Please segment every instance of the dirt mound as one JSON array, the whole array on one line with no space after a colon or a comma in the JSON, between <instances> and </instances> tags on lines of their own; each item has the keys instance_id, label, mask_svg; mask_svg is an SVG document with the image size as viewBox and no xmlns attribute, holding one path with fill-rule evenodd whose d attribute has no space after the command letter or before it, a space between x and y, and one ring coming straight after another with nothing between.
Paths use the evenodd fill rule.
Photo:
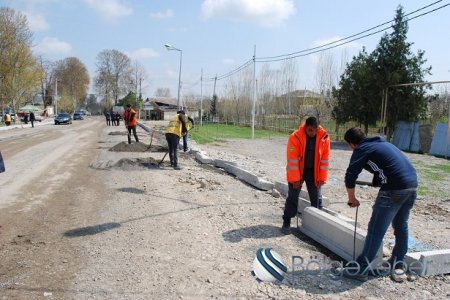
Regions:
<instances>
[{"instance_id":1,"label":"dirt mound","mask_svg":"<svg viewBox=\"0 0 450 300\"><path fill-rule=\"evenodd\" d=\"M110 148L110 151L119 152L144 152L148 151L148 146L142 143L135 143L129 144L126 142L122 142Z\"/></svg>"},{"instance_id":2,"label":"dirt mound","mask_svg":"<svg viewBox=\"0 0 450 300\"><path fill-rule=\"evenodd\" d=\"M150 157L148 158L143 158L131 159L125 158L121 159L116 163L113 166L113 168L125 170L147 169L159 169L158 161Z\"/></svg>"}]
</instances>

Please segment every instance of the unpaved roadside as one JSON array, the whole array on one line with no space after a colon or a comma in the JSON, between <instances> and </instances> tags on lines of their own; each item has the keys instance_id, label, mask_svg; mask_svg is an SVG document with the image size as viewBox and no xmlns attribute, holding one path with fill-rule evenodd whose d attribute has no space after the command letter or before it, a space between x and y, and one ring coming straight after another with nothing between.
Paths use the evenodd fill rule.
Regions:
<instances>
[{"instance_id":1,"label":"unpaved roadside","mask_svg":"<svg viewBox=\"0 0 450 300\"><path fill-rule=\"evenodd\" d=\"M421 278L413 283L395 284L388 278L377 278L361 284L346 279L334 280L325 275L317 276L304 275L294 278L295 285L259 283L251 276L253 258L259 247L271 247L281 254L288 265L293 254L307 258L333 254L299 232L288 236L281 235L279 229L284 200L255 189L214 167L198 164L191 155L180 154L181 172L169 168L167 157L161 166L157 165L165 153L156 147L147 152L116 152L108 150L127 139L122 127L106 127L99 121L80 131L91 130L81 146L73 145L72 155L62 155L70 176L64 177L42 201L30 206L26 195L22 195L26 201L0 209L0 219L6 230L0 237L0 260L8 263L0 268L0 296L6 299L261 299L394 299L402 298L419 299L445 299L450 297L450 282L448 276ZM232 141L228 143L203 147L212 157L234 160L244 167L272 180L284 180L284 146L281 140L257 141ZM339 165L335 165L327 194L332 200L341 199L340 171L345 170L345 160ZM48 181L58 177L58 169L49 168ZM414 215L411 223L415 231L420 229L414 223L426 216ZM151 138L140 130L140 140L148 145ZM369 202L376 191L370 190L361 192ZM349 152L340 149L335 157L349 158ZM351 217L354 211L339 207ZM361 216L361 224L365 223L368 213ZM449 248L448 241L443 238L442 245ZM370 202L364 205L365 210L370 211ZM431 227L433 222L425 225Z\"/></svg>"}]
</instances>

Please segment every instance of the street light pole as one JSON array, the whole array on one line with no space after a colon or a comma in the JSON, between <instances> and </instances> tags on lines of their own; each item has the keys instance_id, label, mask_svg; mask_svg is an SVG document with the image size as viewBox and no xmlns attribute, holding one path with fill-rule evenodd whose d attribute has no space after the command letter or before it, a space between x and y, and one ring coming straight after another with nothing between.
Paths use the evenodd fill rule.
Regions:
<instances>
[{"instance_id":1,"label":"street light pole","mask_svg":"<svg viewBox=\"0 0 450 300\"><path fill-rule=\"evenodd\" d=\"M58 94L58 80L56 77L55 82L55 115L57 115L58 109L58 100L57 102Z\"/></svg>"},{"instance_id":2,"label":"street light pole","mask_svg":"<svg viewBox=\"0 0 450 300\"><path fill-rule=\"evenodd\" d=\"M177 105L177 109L180 110L180 96L181 82L181 78L182 60L182 50L172 46L170 44L166 44L164 45L168 51L172 50L179 51L180 53L180 57L179 72L178 89Z\"/></svg>"}]
</instances>

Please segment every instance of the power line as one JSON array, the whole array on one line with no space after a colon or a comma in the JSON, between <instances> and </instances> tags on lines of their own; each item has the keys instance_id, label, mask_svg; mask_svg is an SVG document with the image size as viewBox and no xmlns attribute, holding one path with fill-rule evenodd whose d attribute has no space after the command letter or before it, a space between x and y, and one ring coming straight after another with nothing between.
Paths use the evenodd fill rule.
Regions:
<instances>
[{"instance_id":1,"label":"power line","mask_svg":"<svg viewBox=\"0 0 450 300\"><path fill-rule=\"evenodd\" d=\"M330 42L322 45L311 48L305 49L287 54L278 55L276 56L263 57L257 58L261 60L266 60L279 58L283 57L286 58L290 58L295 55L301 53L308 52L325 47L331 45L356 37L360 35L378 28L390 23L394 21L394 19L391 20L383 23L360 32L340 39L335 41ZM406 16L408 16L417 12L423 10L440 2L442 2L442 0L440 0L420 8L416 10L405 15ZM366 37L369 35L365 35L362 37ZM380 31L375 32L379 34ZM344 43L343 44L339 44L339 45L343 45ZM354 41L355 39L351 40ZM326 48L329 49L331 48Z\"/></svg>"},{"instance_id":2,"label":"power line","mask_svg":"<svg viewBox=\"0 0 450 300\"><path fill-rule=\"evenodd\" d=\"M306 56L338 47L349 43L358 40L380 33L392 27L392 25L386 26L379 30L372 32L373 30L391 23L396 20L394 19L388 21L355 34L319 46L290 53L274 56L256 58L252 58L245 62L235 69L219 76L207 78L203 78L203 81L212 81L225 79L237 73L252 64L254 60L257 62L274 62L289 59ZM450 5L449 3L443 5L410 18L403 22L407 22L426 15L446 7ZM431 7L443 1L444 0L439 0L415 10L405 15L406 17Z\"/></svg>"}]
</instances>

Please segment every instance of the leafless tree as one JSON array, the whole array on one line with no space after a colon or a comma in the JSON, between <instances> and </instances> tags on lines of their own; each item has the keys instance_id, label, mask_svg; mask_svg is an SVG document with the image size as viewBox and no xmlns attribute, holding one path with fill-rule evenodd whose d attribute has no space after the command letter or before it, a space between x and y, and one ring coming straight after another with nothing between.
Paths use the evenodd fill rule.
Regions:
<instances>
[{"instance_id":1,"label":"leafless tree","mask_svg":"<svg viewBox=\"0 0 450 300\"><path fill-rule=\"evenodd\" d=\"M126 54L114 49L112 50L104 50L97 55L97 74L95 80L95 84L99 93L105 97L107 102L112 101L109 99L114 99L114 105L116 105L120 97L125 95L132 87L133 70L130 59Z\"/></svg>"}]
</instances>

